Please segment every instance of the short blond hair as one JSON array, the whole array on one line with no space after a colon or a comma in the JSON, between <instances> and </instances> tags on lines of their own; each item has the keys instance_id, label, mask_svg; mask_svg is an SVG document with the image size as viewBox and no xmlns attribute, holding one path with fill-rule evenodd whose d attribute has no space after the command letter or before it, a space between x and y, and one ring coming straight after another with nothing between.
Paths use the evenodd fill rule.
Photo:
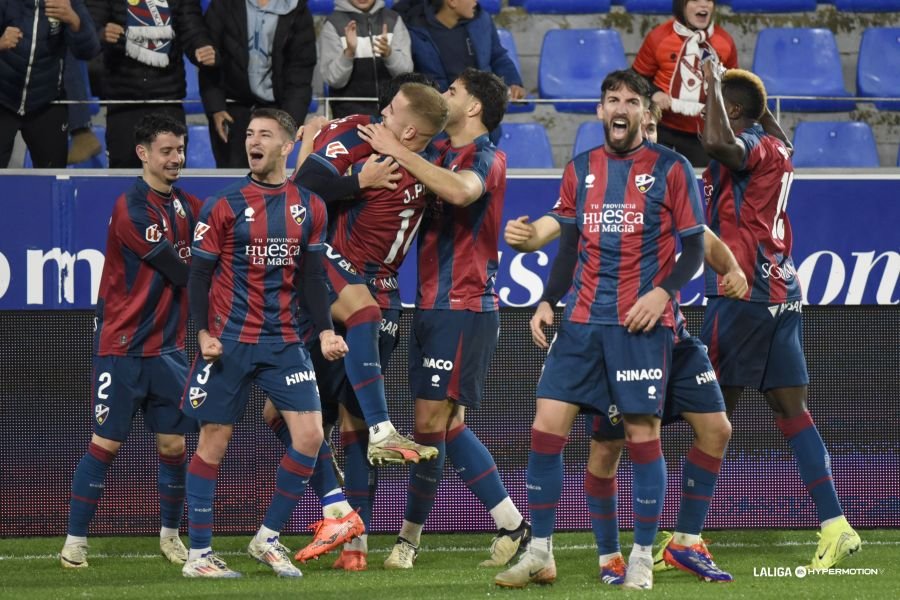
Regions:
<instances>
[{"instance_id":1,"label":"short blond hair","mask_svg":"<svg viewBox=\"0 0 900 600\"><path fill-rule=\"evenodd\" d=\"M409 103L408 107L417 123L422 129L421 134L431 136L435 135L443 130L449 116L449 108L447 102L437 90L430 86L419 83L406 83L400 86L398 93L402 93Z\"/></svg>"},{"instance_id":2,"label":"short blond hair","mask_svg":"<svg viewBox=\"0 0 900 600\"><path fill-rule=\"evenodd\" d=\"M728 69L722 78L723 95L733 103L743 105L743 116L755 120L759 120L765 112L767 97L765 86L760 77L749 71L742 69Z\"/></svg>"}]
</instances>

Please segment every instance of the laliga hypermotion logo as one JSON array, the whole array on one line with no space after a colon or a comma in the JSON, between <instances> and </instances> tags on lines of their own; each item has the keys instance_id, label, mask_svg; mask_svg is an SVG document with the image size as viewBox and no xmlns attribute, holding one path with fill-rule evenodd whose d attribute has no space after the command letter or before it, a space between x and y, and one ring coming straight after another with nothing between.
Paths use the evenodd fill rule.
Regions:
<instances>
[{"instance_id":1,"label":"laliga hypermotion logo","mask_svg":"<svg viewBox=\"0 0 900 600\"><path fill-rule=\"evenodd\" d=\"M290 214L293 219L298 225L302 225L306 217L307 211L305 207L297 204L290 205Z\"/></svg>"},{"instance_id":2,"label":"laliga hypermotion logo","mask_svg":"<svg viewBox=\"0 0 900 600\"><path fill-rule=\"evenodd\" d=\"M194 236L194 241L203 241L205 233L209 232L210 226L202 222L198 222L195 227Z\"/></svg>"},{"instance_id":3,"label":"laliga hypermotion logo","mask_svg":"<svg viewBox=\"0 0 900 600\"><path fill-rule=\"evenodd\" d=\"M655 177L649 174L643 173L635 176L634 181L636 186L641 193L646 193L652 187L655 182Z\"/></svg>"}]
</instances>

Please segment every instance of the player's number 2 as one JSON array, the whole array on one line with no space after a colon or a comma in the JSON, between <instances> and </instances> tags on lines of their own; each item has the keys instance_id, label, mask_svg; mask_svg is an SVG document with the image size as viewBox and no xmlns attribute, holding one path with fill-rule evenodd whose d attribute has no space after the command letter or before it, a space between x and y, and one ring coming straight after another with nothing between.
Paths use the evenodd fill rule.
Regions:
<instances>
[{"instance_id":1,"label":"player's number 2","mask_svg":"<svg viewBox=\"0 0 900 600\"><path fill-rule=\"evenodd\" d=\"M784 240L785 232L785 226L784 221L787 207L787 203L791 186L793 181L793 172L785 172L782 177L780 194L776 208L772 230L772 235L775 240Z\"/></svg>"}]
</instances>

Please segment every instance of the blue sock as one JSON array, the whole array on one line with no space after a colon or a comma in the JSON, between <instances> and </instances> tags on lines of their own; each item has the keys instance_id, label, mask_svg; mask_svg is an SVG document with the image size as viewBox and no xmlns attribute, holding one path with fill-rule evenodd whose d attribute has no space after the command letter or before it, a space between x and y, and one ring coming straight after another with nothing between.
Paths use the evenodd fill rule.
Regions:
<instances>
[{"instance_id":1,"label":"blue sock","mask_svg":"<svg viewBox=\"0 0 900 600\"><path fill-rule=\"evenodd\" d=\"M291 446L291 439L289 429L281 416L275 418L272 422L267 424L276 436L286 448Z\"/></svg>"},{"instance_id":2,"label":"blue sock","mask_svg":"<svg viewBox=\"0 0 900 600\"><path fill-rule=\"evenodd\" d=\"M318 457L304 455L289 446L277 469L275 488L272 499L263 521L263 525L271 530L280 532L290 517L297 503L301 497L312 474Z\"/></svg>"},{"instance_id":3,"label":"blue sock","mask_svg":"<svg viewBox=\"0 0 900 600\"><path fill-rule=\"evenodd\" d=\"M88 527L94 515L104 488L104 482L107 470L115 458L115 454L95 444L90 443L87 451L79 463L73 477L71 492L68 534L80 537L87 537Z\"/></svg>"},{"instance_id":4,"label":"blue sock","mask_svg":"<svg viewBox=\"0 0 900 600\"><path fill-rule=\"evenodd\" d=\"M211 546L213 522L213 503L217 474L219 466L207 463L195 452L189 464L186 482L186 490L188 509L190 548L197 550L207 548Z\"/></svg>"},{"instance_id":5,"label":"blue sock","mask_svg":"<svg viewBox=\"0 0 900 600\"><path fill-rule=\"evenodd\" d=\"M346 341L349 351L344 360L347 377L352 385L368 427L389 420L378 344L381 313L377 306L370 306L357 311L345 321L346 331Z\"/></svg>"},{"instance_id":6,"label":"blue sock","mask_svg":"<svg viewBox=\"0 0 900 600\"><path fill-rule=\"evenodd\" d=\"M326 495L336 488L340 489L333 467L333 457L331 448L324 440L319 450L318 458L312 475L309 481L309 485L322 502L323 507L339 500L334 500L333 495L328 497L329 502L325 502ZM344 500L343 493L340 500Z\"/></svg>"},{"instance_id":7,"label":"blue sock","mask_svg":"<svg viewBox=\"0 0 900 600\"><path fill-rule=\"evenodd\" d=\"M462 424L447 433L447 441L446 445L447 455L457 473L472 492L488 511L493 508L509 496L500 478L495 461L485 446L466 425Z\"/></svg>"},{"instance_id":8,"label":"blue sock","mask_svg":"<svg viewBox=\"0 0 900 600\"><path fill-rule=\"evenodd\" d=\"M179 529L184 507L186 473L187 471L186 455L183 450L179 455L173 456L159 455L158 489L160 500L160 507L161 525L166 528Z\"/></svg>"},{"instance_id":9,"label":"blue sock","mask_svg":"<svg viewBox=\"0 0 900 600\"><path fill-rule=\"evenodd\" d=\"M532 429L531 442L527 472L527 499L532 522L532 536L538 538L550 538L554 530L556 509L561 495L563 480L563 463L562 452L568 438Z\"/></svg>"},{"instance_id":10,"label":"blue sock","mask_svg":"<svg viewBox=\"0 0 900 600\"><path fill-rule=\"evenodd\" d=\"M414 437L417 443L436 447L439 453L434 459L410 465L410 472L406 506L404 519L409 522L424 525L431 511L442 476L446 453L446 430L438 432L415 432Z\"/></svg>"},{"instance_id":11,"label":"blue sock","mask_svg":"<svg viewBox=\"0 0 900 600\"><path fill-rule=\"evenodd\" d=\"M372 511L372 502L376 477L376 470L372 468L367 459L368 435L368 430L358 431L341 431L341 440L345 458L345 495L352 508L357 510L368 531L370 526Z\"/></svg>"},{"instance_id":12,"label":"blue sock","mask_svg":"<svg viewBox=\"0 0 900 600\"><path fill-rule=\"evenodd\" d=\"M656 536L665 494L667 473L664 459L662 455L660 438L651 441L638 443L626 441L633 467L633 478L634 543L651 547Z\"/></svg>"},{"instance_id":13,"label":"blue sock","mask_svg":"<svg viewBox=\"0 0 900 600\"><path fill-rule=\"evenodd\" d=\"M680 533L699 535L707 515L720 470L722 459L707 454L694 445L687 454L682 473L682 489L681 502L677 519L676 531Z\"/></svg>"},{"instance_id":14,"label":"blue sock","mask_svg":"<svg viewBox=\"0 0 900 600\"><path fill-rule=\"evenodd\" d=\"M600 478L587 471L585 475L584 486L592 527L599 556L620 552L618 523L617 518L617 485L615 477L609 478Z\"/></svg>"},{"instance_id":15,"label":"blue sock","mask_svg":"<svg viewBox=\"0 0 900 600\"><path fill-rule=\"evenodd\" d=\"M776 419L776 424L786 438L794 454L801 478L814 501L820 523L843 514L834 486L831 474L829 457L823 441L808 410L800 415L789 419Z\"/></svg>"}]
</instances>

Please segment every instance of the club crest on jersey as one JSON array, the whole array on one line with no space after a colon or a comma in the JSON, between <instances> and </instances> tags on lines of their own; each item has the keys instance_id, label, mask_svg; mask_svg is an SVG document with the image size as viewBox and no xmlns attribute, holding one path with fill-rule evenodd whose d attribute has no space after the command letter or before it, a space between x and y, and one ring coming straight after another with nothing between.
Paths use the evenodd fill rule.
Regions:
<instances>
[{"instance_id":1,"label":"club crest on jersey","mask_svg":"<svg viewBox=\"0 0 900 600\"><path fill-rule=\"evenodd\" d=\"M106 420L110 411L109 407L103 404L97 404L94 408L95 415L95 419L99 425L102 425Z\"/></svg>"},{"instance_id":2,"label":"club crest on jersey","mask_svg":"<svg viewBox=\"0 0 900 600\"><path fill-rule=\"evenodd\" d=\"M333 141L326 146L326 151L325 153L326 157L333 159L340 155L345 155L349 153L345 146L339 141Z\"/></svg>"},{"instance_id":3,"label":"club crest on jersey","mask_svg":"<svg viewBox=\"0 0 900 600\"><path fill-rule=\"evenodd\" d=\"M291 216L296 223L301 226L304 221L306 217L307 211L306 207L298 204L294 204L289 206Z\"/></svg>"},{"instance_id":4,"label":"club crest on jersey","mask_svg":"<svg viewBox=\"0 0 900 600\"><path fill-rule=\"evenodd\" d=\"M194 241L203 241L205 233L209 231L210 226L202 222L198 221L195 227L194 234Z\"/></svg>"},{"instance_id":5,"label":"club crest on jersey","mask_svg":"<svg viewBox=\"0 0 900 600\"><path fill-rule=\"evenodd\" d=\"M189 399L191 406L195 409L202 405L207 397L207 393L201 388L192 386L189 390Z\"/></svg>"},{"instance_id":6,"label":"club crest on jersey","mask_svg":"<svg viewBox=\"0 0 900 600\"><path fill-rule=\"evenodd\" d=\"M652 187L655 182L655 177L651 175L645 173L643 174L639 174L635 176L634 181L636 186L641 193L645 193Z\"/></svg>"},{"instance_id":7,"label":"club crest on jersey","mask_svg":"<svg viewBox=\"0 0 900 600\"><path fill-rule=\"evenodd\" d=\"M177 215L178 216L183 219L186 218L186 213L180 200L176 198L173 201L173 206Z\"/></svg>"}]
</instances>

